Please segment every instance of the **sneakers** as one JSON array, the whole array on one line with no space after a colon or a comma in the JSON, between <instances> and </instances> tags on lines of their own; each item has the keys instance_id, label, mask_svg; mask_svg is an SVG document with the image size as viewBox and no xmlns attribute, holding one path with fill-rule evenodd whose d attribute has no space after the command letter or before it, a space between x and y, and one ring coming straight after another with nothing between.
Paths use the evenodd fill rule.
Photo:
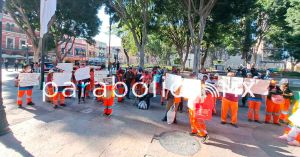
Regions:
<instances>
[{"instance_id":1,"label":"sneakers","mask_svg":"<svg viewBox=\"0 0 300 157\"><path fill-rule=\"evenodd\" d=\"M221 124L224 125L227 123L222 121Z\"/></svg>"},{"instance_id":2,"label":"sneakers","mask_svg":"<svg viewBox=\"0 0 300 157\"><path fill-rule=\"evenodd\" d=\"M36 105L32 102L28 102L30 103L27 103L27 105L32 106Z\"/></svg>"},{"instance_id":3,"label":"sneakers","mask_svg":"<svg viewBox=\"0 0 300 157\"><path fill-rule=\"evenodd\" d=\"M58 105L54 105L53 108L56 109L58 108Z\"/></svg>"},{"instance_id":4,"label":"sneakers","mask_svg":"<svg viewBox=\"0 0 300 157\"><path fill-rule=\"evenodd\" d=\"M197 133L194 133L192 132L188 134L191 136L197 136Z\"/></svg>"},{"instance_id":5,"label":"sneakers","mask_svg":"<svg viewBox=\"0 0 300 157\"><path fill-rule=\"evenodd\" d=\"M248 119L249 123L250 122L254 121L252 119Z\"/></svg>"},{"instance_id":6,"label":"sneakers","mask_svg":"<svg viewBox=\"0 0 300 157\"><path fill-rule=\"evenodd\" d=\"M284 134L284 135L277 137L282 140L287 140L288 138L287 134Z\"/></svg>"},{"instance_id":7,"label":"sneakers","mask_svg":"<svg viewBox=\"0 0 300 157\"><path fill-rule=\"evenodd\" d=\"M18 108L23 108L22 105L18 105Z\"/></svg>"},{"instance_id":8,"label":"sneakers","mask_svg":"<svg viewBox=\"0 0 300 157\"><path fill-rule=\"evenodd\" d=\"M166 122L167 121L167 117L166 116L160 121Z\"/></svg>"},{"instance_id":9,"label":"sneakers","mask_svg":"<svg viewBox=\"0 0 300 157\"><path fill-rule=\"evenodd\" d=\"M290 142L288 142L289 145L294 146L300 146L300 143L298 141L294 140Z\"/></svg>"},{"instance_id":10,"label":"sneakers","mask_svg":"<svg viewBox=\"0 0 300 157\"><path fill-rule=\"evenodd\" d=\"M260 124L262 123L258 120L255 120L255 122Z\"/></svg>"},{"instance_id":11,"label":"sneakers","mask_svg":"<svg viewBox=\"0 0 300 157\"><path fill-rule=\"evenodd\" d=\"M207 133L203 138L202 137L201 143L206 143L209 139L209 137Z\"/></svg>"}]
</instances>

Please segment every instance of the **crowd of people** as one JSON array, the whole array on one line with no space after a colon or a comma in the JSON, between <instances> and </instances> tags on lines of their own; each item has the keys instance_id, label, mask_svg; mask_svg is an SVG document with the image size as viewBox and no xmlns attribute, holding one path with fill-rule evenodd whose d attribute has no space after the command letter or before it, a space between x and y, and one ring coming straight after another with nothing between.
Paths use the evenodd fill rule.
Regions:
<instances>
[{"instance_id":1,"label":"crowd of people","mask_svg":"<svg viewBox=\"0 0 300 157\"><path fill-rule=\"evenodd\" d=\"M74 67L71 81L77 85L78 97L78 103L85 102L85 98L89 98L94 89L97 89L96 94L102 95L105 87L107 92L103 97L96 97L95 99L100 102L103 102L104 107L104 115L109 116L112 114L115 95L113 93L114 89L119 95L126 94L126 96L117 98L118 103L124 101L124 98L129 99L133 99L131 91L143 96L135 98L139 100L139 104L143 103L147 106L141 109L149 109L151 100L154 94L161 95L161 105L166 104L166 111L162 118L164 122L168 120L168 113L172 107L175 112L175 116L172 123L177 123L176 116L177 111L182 111L183 104L187 103L190 120L191 130L191 135L201 137L204 144L209 138L205 123L210 118L203 116L203 108L207 108L208 114L216 113L216 105L217 101L221 101L221 124L226 125L229 109L231 113L231 120L229 124L238 129L238 120L239 100L241 97L244 108L248 102L248 121L261 124L263 120L267 124L272 123L279 126L282 124L288 124L289 128L285 129L285 134L279 138L288 140L288 144L300 146L300 135L299 126L295 126L289 121L288 117L299 109L299 105L293 99L293 93L289 87L289 83L287 79L282 79L278 84L275 80L271 80L269 87L269 93L265 99L262 95L255 94L254 97L248 95L245 97L237 96L234 94L227 93L223 96L218 97L212 96L208 91L204 92L205 96L199 96L193 101L180 97L176 97L180 92L180 87L173 91L162 88L166 73L170 73L176 75L180 75L180 70L175 67L170 71L166 69L157 66L150 69L146 69L131 67L123 69L119 67L115 74L116 82L122 82L126 84L128 90L125 94L125 87L119 84L115 87L109 83L104 87L96 82L94 76L94 72L104 69L92 67L90 69L90 78L77 81L74 75L76 69L85 67L84 63L78 67ZM256 69L252 66L251 68L246 68L240 67L235 73L230 69L227 74L228 78L237 76L241 77L257 79L263 79L267 78L258 73ZM22 98L25 93L27 96L27 105L34 105L31 98L32 94L32 86L27 87L19 87L17 105L22 109ZM58 87L57 94L53 97L48 98L48 102L53 104L54 108L57 109L59 105L65 107L65 97L62 93L66 87ZM202 83L200 88L205 88L205 83L208 82L212 84L217 83L218 78L218 74L209 74L205 70L201 72L208 75L203 75L201 79ZM54 70L57 72L64 72L60 69L51 69L47 76L47 82L53 81L53 76ZM260 112L262 104L266 104L266 110L264 120L260 117ZM50 96L56 91L55 87L48 85L46 90ZM28 73L32 72L31 67L27 64L20 73ZM200 79L195 74L188 77L195 79ZM66 90L66 95L71 95L71 91ZM293 104L294 104L292 113L289 112ZM109 73L107 77L112 77ZM174 96L172 92L176 94ZM152 88L154 86L157 88Z\"/></svg>"}]
</instances>

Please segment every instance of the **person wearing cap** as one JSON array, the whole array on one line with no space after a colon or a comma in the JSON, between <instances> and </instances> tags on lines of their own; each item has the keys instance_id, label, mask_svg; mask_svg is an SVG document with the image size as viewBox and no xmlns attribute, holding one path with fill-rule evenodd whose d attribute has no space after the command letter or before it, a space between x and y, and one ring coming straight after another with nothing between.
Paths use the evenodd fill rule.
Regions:
<instances>
[{"instance_id":1,"label":"person wearing cap","mask_svg":"<svg viewBox=\"0 0 300 157\"><path fill-rule=\"evenodd\" d=\"M248 121L251 122L254 120L255 122L260 123L261 123L259 119L260 119L260 108L262 100L262 95L256 94L254 94L254 97L250 96L249 96L247 100L248 100L249 107L248 112ZM254 76L253 79L258 79L258 77L256 76Z\"/></svg>"},{"instance_id":2,"label":"person wearing cap","mask_svg":"<svg viewBox=\"0 0 300 157\"><path fill-rule=\"evenodd\" d=\"M48 75L47 73L46 83L52 82L53 80L53 76L54 70L52 69L50 69ZM47 87L47 91L48 95L53 95L54 94L54 90L52 84L49 84ZM47 97L47 102L52 103L53 103L53 97Z\"/></svg>"},{"instance_id":3,"label":"person wearing cap","mask_svg":"<svg viewBox=\"0 0 300 157\"><path fill-rule=\"evenodd\" d=\"M289 85L288 79L282 79L280 82L280 87L283 93L284 102L281 106L281 114L279 118L281 123L288 123L289 111L291 103L291 100L293 96L293 92L290 90Z\"/></svg>"},{"instance_id":4,"label":"person wearing cap","mask_svg":"<svg viewBox=\"0 0 300 157\"><path fill-rule=\"evenodd\" d=\"M282 92L280 88L275 84L278 83L274 80L271 80L269 87L269 93L266 100L266 108L265 123L269 124L273 116L273 123L277 125L281 125L279 124L280 108L281 104L285 103L284 102L284 100L282 96Z\"/></svg>"}]
</instances>

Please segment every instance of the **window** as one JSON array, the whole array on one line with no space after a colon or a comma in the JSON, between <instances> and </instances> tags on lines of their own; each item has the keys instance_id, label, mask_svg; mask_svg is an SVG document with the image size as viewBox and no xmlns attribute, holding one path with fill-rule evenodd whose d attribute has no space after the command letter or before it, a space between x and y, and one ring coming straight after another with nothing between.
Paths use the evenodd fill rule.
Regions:
<instances>
[{"instance_id":1,"label":"window","mask_svg":"<svg viewBox=\"0 0 300 157\"><path fill-rule=\"evenodd\" d=\"M14 47L14 39L12 38L7 38L6 41L6 48L9 49L13 49Z\"/></svg>"},{"instance_id":2,"label":"window","mask_svg":"<svg viewBox=\"0 0 300 157\"><path fill-rule=\"evenodd\" d=\"M11 29L11 27L9 23L7 23L6 26L6 31L10 31Z\"/></svg>"}]
</instances>

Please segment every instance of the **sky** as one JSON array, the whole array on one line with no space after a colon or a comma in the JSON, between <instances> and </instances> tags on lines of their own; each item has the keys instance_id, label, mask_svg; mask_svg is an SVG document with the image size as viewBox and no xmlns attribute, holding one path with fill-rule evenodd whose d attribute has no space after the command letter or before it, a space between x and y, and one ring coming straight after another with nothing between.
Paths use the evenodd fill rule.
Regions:
<instances>
[{"instance_id":1,"label":"sky","mask_svg":"<svg viewBox=\"0 0 300 157\"><path fill-rule=\"evenodd\" d=\"M100 33L94 38L96 41L100 41L106 43L108 47L109 43L109 15L105 14L104 9L104 7L103 7L99 10L98 15L98 16L102 22L101 28L100 29ZM121 46L121 39L115 35L112 35L111 38L111 46Z\"/></svg>"}]
</instances>

